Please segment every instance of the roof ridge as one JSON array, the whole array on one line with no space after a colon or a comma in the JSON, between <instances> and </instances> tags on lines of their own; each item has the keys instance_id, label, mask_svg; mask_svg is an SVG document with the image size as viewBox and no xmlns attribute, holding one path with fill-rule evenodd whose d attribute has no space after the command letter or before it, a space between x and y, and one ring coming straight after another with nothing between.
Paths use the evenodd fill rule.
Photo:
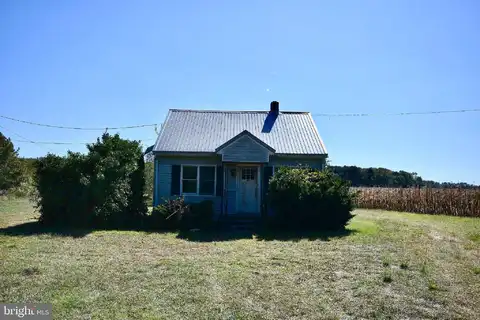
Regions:
<instances>
[{"instance_id":1,"label":"roof ridge","mask_svg":"<svg viewBox=\"0 0 480 320\"><path fill-rule=\"evenodd\" d=\"M271 112L268 110L218 110L204 109L206 110L200 109L169 109L169 111L176 112L187 112L208 113L260 113L265 114ZM308 114L311 112L303 111L280 111L280 113L291 114Z\"/></svg>"}]
</instances>

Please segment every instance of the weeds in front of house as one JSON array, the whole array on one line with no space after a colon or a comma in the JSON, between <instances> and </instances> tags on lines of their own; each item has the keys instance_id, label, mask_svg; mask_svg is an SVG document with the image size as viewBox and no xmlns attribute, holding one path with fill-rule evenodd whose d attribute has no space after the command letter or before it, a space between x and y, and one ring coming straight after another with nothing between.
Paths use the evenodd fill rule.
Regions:
<instances>
[{"instance_id":1,"label":"weeds in front of house","mask_svg":"<svg viewBox=\"0 0 480 320\"><path fill-rule=\"evenodd\" d=\"M389 269L385 270L384 269L383 276L383 282L387 283L391 283L393 280L393 278L392 271Z\"/></svg>"},{"instance_id":2,"label":"weeds in front of house","mask_svg":"<svg viewBox=\"0 0 480 320\"><path fill-rule=\"evenodd\" d=\"M473 273L476 275L480 275L480 267L473 267Z\"/></svg>"}]
</instances>

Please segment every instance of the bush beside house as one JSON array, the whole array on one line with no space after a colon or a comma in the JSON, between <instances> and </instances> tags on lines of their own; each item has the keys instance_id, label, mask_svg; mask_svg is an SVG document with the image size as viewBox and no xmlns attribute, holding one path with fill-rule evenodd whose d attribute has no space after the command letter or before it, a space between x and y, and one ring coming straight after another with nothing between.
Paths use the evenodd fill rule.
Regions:
<instances>
[{"instance_id":1,"label":"bush beside house","mask_svg":"<svg viewBox=\"0 0 480 320\"><path fill-rule=\"evenodd\" d=\"M122 228L126 227L139 226L143 221L147 211L144 196L144 190L145 186L143 153L139 142L121 139L118 135L105 134L95 143L87 145L88 151L86 155L70 152L65 158L51 154L39 159L36 165L35 184L37 191L37 206L40 212L40 222L49 225L56 225L82 227Z\"/></svg>"},{"instance_id":2,"label":"bush beside house","mask_svg":"<svg viewBox=\"0 0 480 320\"><path fill-rule=\"evenodd\" d=\"M187 205L182 197L171 199L167 199L164 203L154 207L150 216L148 224L147 224L149 228L161 230L186 230L196 228L207 230L213 226L213 218L214 210L212 201L204 201L197 203Z\"/></svg>"},{"instance_id":3,"label":"bush beside house","mask_svg":"<svg viewBox=\"0 0 480 320\"><path fill-rule=\"evenodd\" d=\"M286 229L303 230L343 230L352 216L351 212L354 207L355 194L350 191L350 183L342 179L328 169L321 171L303 167L292 168L282 167L274 174L269 183L268 197L270 206L275 213L272 217L272 222L274 226Z\"/></svg>"}]
</instances>

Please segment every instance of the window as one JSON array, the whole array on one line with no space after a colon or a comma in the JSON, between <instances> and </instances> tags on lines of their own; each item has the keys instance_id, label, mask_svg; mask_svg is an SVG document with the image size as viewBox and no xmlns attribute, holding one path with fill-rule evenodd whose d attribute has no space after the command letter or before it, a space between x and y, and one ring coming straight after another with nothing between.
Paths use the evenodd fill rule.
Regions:
<instances>
[{"instance_id":1,"label":"window","mask_svg":"<svg viewBox=\"0 0 480 320\"><path fill-rule=\"evenodd\" d=\"M197 187L198 167L194 166L183 166L182 169L182 193L197 193Z\"/></svg>"},{"instance_id":2,"label":"window","mask_svg":"<svg viewBox=\"0 0 480 320\"><path fill-rule=\"evenodd\" d=\"M200 179L199 194L202 195L214 195L215 191L215 167L208 167L204 166L206 167L200 167Z\"/></svg>"},{"instance_id":3,"label":"window","mask_svg":"<svg viewBox=\"0 0 480 320\"><path fill-rule=\"evenodd\" d=\"M181 183L182 185L182 194L207 195L215 195L216 173L216 166L192 166L186 165L182 167Z\"/></svg>"},{"instance_id":4,"label":"window","mask_svg":"<svg viewBox=\"0 0 480 320\"><path fill-rule=\"evenodd\" d=\"M243 168L242 171L242 180L246 180L247 181L251 180L255 180L256 170L257 169L249 168Z\"/></svg>"}]
</instances>

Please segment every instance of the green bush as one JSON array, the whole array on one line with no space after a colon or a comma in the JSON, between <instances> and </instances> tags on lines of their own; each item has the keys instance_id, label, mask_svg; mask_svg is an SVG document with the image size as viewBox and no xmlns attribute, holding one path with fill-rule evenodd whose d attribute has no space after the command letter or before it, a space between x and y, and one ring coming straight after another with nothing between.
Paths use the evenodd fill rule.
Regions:
<instances>
[{"instance_id":1,"label":"green bush","mask_svg":"<svg viewBox=\"0 0 480 320\"><path fill-rule=\"evenodd\" d=\"M210 229L213 225L213 220L214 210L213 201L207 200L201 202L192 204L189 205L189 209L188 213L184 218L182 224L183 228L188 229L196 228L203 229Z\"/></svg>"},{"instance_id":2,"label":"green bush","mask_svg":"<svg viewBox=\"0 0 480 320\"><path fill-rule=\"evenodd\" d=\"M195 228L204 229L208 229L212 227L213 223L213 202L209 200L187 205L184 201L184 198L177 198L165 200L165 202L153 208L148 226L151 228L161 230L187 230Z\"/></svg>"},{"instance_id":3,"label":"green bush","mask_svg":"<svg viewBox=\"0 0 480 320\"><path fill-rule=\"evenodd\" d=\"M268 199L274 214L272 218L275 226L289 229L304 230L338 230L343 229L351 218L351 211L353 211L355 195L349 191L350 183L342 179L329 170L320 171L308 168L290 168L282 167L274 174L269 183Z\"/></svg>"},{"instance_id":4,"label":"green bush","mask_svg":"<svg viewBox=\"0 0 480 320\"><path fill-rule=\"evenodd\" d=\"M184 199L179 197L179 198L170 199L166 200L163 204L158 205L154 207L150 216L148 227L153 229L166 230L177 230L181 228L182 219L183 221L185 215L188 211L188 206L184 203Z\"/></svg>"},{"instance_id":5,"label":"green bush","mask_svg":"<svg viewBox=\"0 0 480 320\"><path fill-rule=\"evenodd\" d=\"M50 154L38 160L36 164L35 184L37 191L37 206L40 211L40 220L43 224L82 227L123 228L137 227L142 223L147 210L144 199L144 172L143 153L138 142L125 140L116 135L105 134L96 143L87 145L88 153L84 155L77 153L69 152L66 157L61 157Z\"/></svg>"}]
</instances>

